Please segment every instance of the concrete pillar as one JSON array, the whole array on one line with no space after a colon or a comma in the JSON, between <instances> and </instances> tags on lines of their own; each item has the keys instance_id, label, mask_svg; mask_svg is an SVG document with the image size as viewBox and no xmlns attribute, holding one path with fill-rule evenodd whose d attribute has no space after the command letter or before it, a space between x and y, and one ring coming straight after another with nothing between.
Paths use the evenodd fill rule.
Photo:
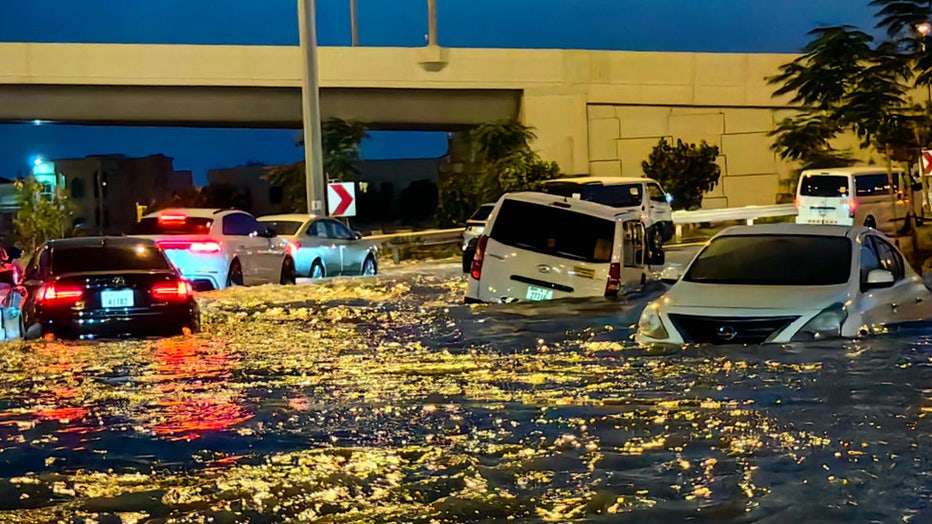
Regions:
<instances>
[{"instance_id":1,"label":"concrete pillar","mask_svg":"<svg viewBox=\"0 0 932 524\"><path fill-rule=\"evenodd\" d=\"M562 173L570 175L589 174L587 102L585 94L577 92L564 92L524 90L521 107L521 121L526 125L533 127L538 139L531 145L543 159L558 162Z\"/></svg>"}]
</instances>

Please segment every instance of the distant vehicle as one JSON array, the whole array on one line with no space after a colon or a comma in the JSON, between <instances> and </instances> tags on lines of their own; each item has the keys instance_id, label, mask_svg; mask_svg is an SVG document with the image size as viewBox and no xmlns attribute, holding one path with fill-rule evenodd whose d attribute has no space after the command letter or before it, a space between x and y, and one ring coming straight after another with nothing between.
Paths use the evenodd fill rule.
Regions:
<instances>
[{"instance_id":1,"label":"distant vehicle","mask_svg":"<svg viewBox=\"0 0 932 524\"><path fill-rule=\"evenodd\" d=\"M259 217L259 222L275 231L279 236L292 242L296 274L302 277L318 278L340 275L376 275L378 271L378 249L376 245L363 239L362 235L349 229L342 223L332 218L299 214L284 214Z\"/></svg>"},{"instance_id":2,"label":"distant vehicle","mask_svg":"<svg viewBox=\"0 0 932 524\"><path fill-rule=\"evenodd\" d=\"M479 207L467 220L463 235L462 249L463 253L462 258L463 272L469 272L472 262L478 237L484 232L487 220L496 203L487 203Z\"/></svg>"},{"instance_id":3,"label":"distant vehicle","mask_svg":"<svg viewBox=\"0 0 932 524\"><path fill-rule=\"evenodd\" d=\"M892 187L885 167L851 167L847 168L817 169L803 171L799 179L796 201L797 213L796 222L802 224L862 225L879 229L890 234L907 234L916 223L916 217L921 215L921 184L915 181L909 173L899 169L894 169Z\"/></svg>"},{"instance_id":4,"label":"distant vehicle","mask_svg":"<svg viewBox=\"0 0 932 524\"><path fill-rule=\"evenodd\" d=\"M59 338L86 338L182 334L185 330L196 331L200 328L199 310L193 295L193 289L152 240L124 237L83 237L50 241L41 246L26 268L23 285L26 297L22 310L22 325L25 338L36 338L50 334Z\"/></svg>"},{"instance_id":5,"label":"distant vehicle","mask_svg":"<svg viewBox=\"0 0 932 524\"><path fill-rule=\"evenodd\" d=\"M490 216L486 230L479 238L468 281L466 302L497 302L536 301L574 297L612 296L640 288L647 279L650 260L646 257L645 228L638 212L626 212L601 204L535 192L508 193L499 200Z\"/></svg>"},{"instance_id":6,"label":"distant vehicle","mask_svg":"<svg viewBox=\"0 0 932 524\"><path fill-rule=\"evenodd\" d=\"M680 279L661 297L646 306L640 318L636 339L640 344L743 344L780 343L838 337L853 337L895 329L897 325L932 319L932 293L886 236L876 230L861 227L785 224L728 227L717 235L695 256Z\"/></svg>"},{"instance_id":7,"label":"distant vehicle","mask_svg":"<svg viewBox=\"0 0 932 524\"><path fill-rule=\"evenodd\" d=\"M229 209L175 208L158 211L144 216L134 229L132 236L153 239L163 249L170 260L195 287L199 291L225 288L234 285L252 285L272 283L291 284L295 282L295 263L291 253L294 248L286 239L279 238L247 212Z\"/></svg>"}]
</instances>

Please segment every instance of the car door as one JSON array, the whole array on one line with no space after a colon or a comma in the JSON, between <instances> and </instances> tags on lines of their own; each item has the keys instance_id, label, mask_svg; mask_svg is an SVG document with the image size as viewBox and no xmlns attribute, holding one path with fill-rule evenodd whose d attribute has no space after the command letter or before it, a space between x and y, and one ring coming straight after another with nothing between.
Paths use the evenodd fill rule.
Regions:
<instances>
[{"instance_id":1,"label":"car door","mask_svg":"<svg viewBox=\"0 0 932 524\"><path fill-rule=\"evenodd\" d=\"M667 199L666 195L658 183L649 183L647 188L649 207L649 226L661 222L668 222L672 221L672 208Z\"/></svg>"},{"instance_id":2,"label":"car door","mask_svg":"<svg viewBox=\"0 0 932 524\"><path fill-rule=\"evenodd\" d=\"M301 241L302 247L307 246L313 249L311 263L312 265L314 260L320 259L324 266L324 276L332 276L338 274L341 270L341 264L340 251L331 237L326 224L326 220L319 219L314 221L308 226L304 237Z\"/></svg>"},{"instance_id":3,"label":"car door","mask_svg":"<svg viewBox=\"0 0 932 524\"><path fill-rule=\"evenodd\" d=\"M330 235L338 249L340 254L341 264L340 274L358 274L361 270L362 258L358 256L355 236L352 231L341 223L335 220L327 220L326 222Z\"/></svg>"},{"instance_id":4,"label":"car door","mask_svg":"<svg viewBox=\"0 0 932 524\"><path fill-rule=\"evenodd\" d=\"M642 277L646 263L645 259L646 249L646 231L642 220L628 220L623 222L622 257L622 268L621 277L623 290L630 291L639 288L642 283Z\"/></svg>"},{"instance_id":5,"label":"car door","mask_svg":"<svg viewBox=\"0 0 932 524\"><path fill-rule=\"evenodd\" d=\"M269 248L269 239L259 236L260 225L254 218L245 213L233 213L223 217L222 232L227 242L231 242L242 269L245 285L270 282L267 263L264 259Z\"/></svg>"},{"instance_id":6,"label":"car door","mask_svg":"<svg viewBox=\"0 0 932 524\"><path fill-rule=\"evenodd\" d=\"M905 261L897 249L884 239L876 235L864 235L861 244L860 273L862 294L861 305L864 324L872 330L879 330L888 325L922 319L927 304L923 303L929 295L920 278L907 278ZM868 289L866 285L867 276L872 269L884 269L893 274L894 282L890 287Z\"/></svg>"},{"instance_id":7,"label":"car door","mask_svg":"<svg viewBox=\"0 0 932 524\"><path fill-rule=\"evenodd\" d=\"M25 292L26 298L23 304L23 313L26 317L27 328L29 327L35 306L35 299L41 286L51 277L50 272L50 248L46 247L41 247L33 256L25 271L23 285Z\"/></svg>"}]
</instances>

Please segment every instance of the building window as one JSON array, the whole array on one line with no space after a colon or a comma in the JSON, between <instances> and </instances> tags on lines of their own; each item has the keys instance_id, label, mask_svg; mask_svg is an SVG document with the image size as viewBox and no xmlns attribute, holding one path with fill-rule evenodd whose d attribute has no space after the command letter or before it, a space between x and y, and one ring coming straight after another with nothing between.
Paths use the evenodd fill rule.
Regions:
<instances>
[{"instance_id":1,"label":"building window","mask_svg":"<svg viewBox=\"0 0 932 524\"><path fill-rule=\"evenodd\" d=\"M74 199L81 199L85 198L85 186L84 181L79 178L73 178L71 182L71 197Z\"/></svg>"}]
</instances>

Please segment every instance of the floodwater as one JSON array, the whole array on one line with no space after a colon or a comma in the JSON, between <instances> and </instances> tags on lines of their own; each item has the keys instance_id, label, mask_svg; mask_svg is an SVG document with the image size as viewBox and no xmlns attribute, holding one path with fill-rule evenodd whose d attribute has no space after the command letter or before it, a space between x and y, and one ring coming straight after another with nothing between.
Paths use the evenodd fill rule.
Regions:
<instances>
[{"instance_id":1,"label":"floodwater","mask_svg":"<svg viewBox=\"0 0 932 524\"><path fill-rule=\"evenodd\" d=\"M662 292L662 284L631 300L496 306L462 306L463 277L452 265L318 285L234 289L202 296L205 331L195 336L143 341L6 343L0 346L0 522L588 522L712 522L716 523L851 522L932 523L932 333L916 332L907 337L763 347L696 347L662 350L638 349L629 338L644 301Z\"/></svg>"}]
</instances>

